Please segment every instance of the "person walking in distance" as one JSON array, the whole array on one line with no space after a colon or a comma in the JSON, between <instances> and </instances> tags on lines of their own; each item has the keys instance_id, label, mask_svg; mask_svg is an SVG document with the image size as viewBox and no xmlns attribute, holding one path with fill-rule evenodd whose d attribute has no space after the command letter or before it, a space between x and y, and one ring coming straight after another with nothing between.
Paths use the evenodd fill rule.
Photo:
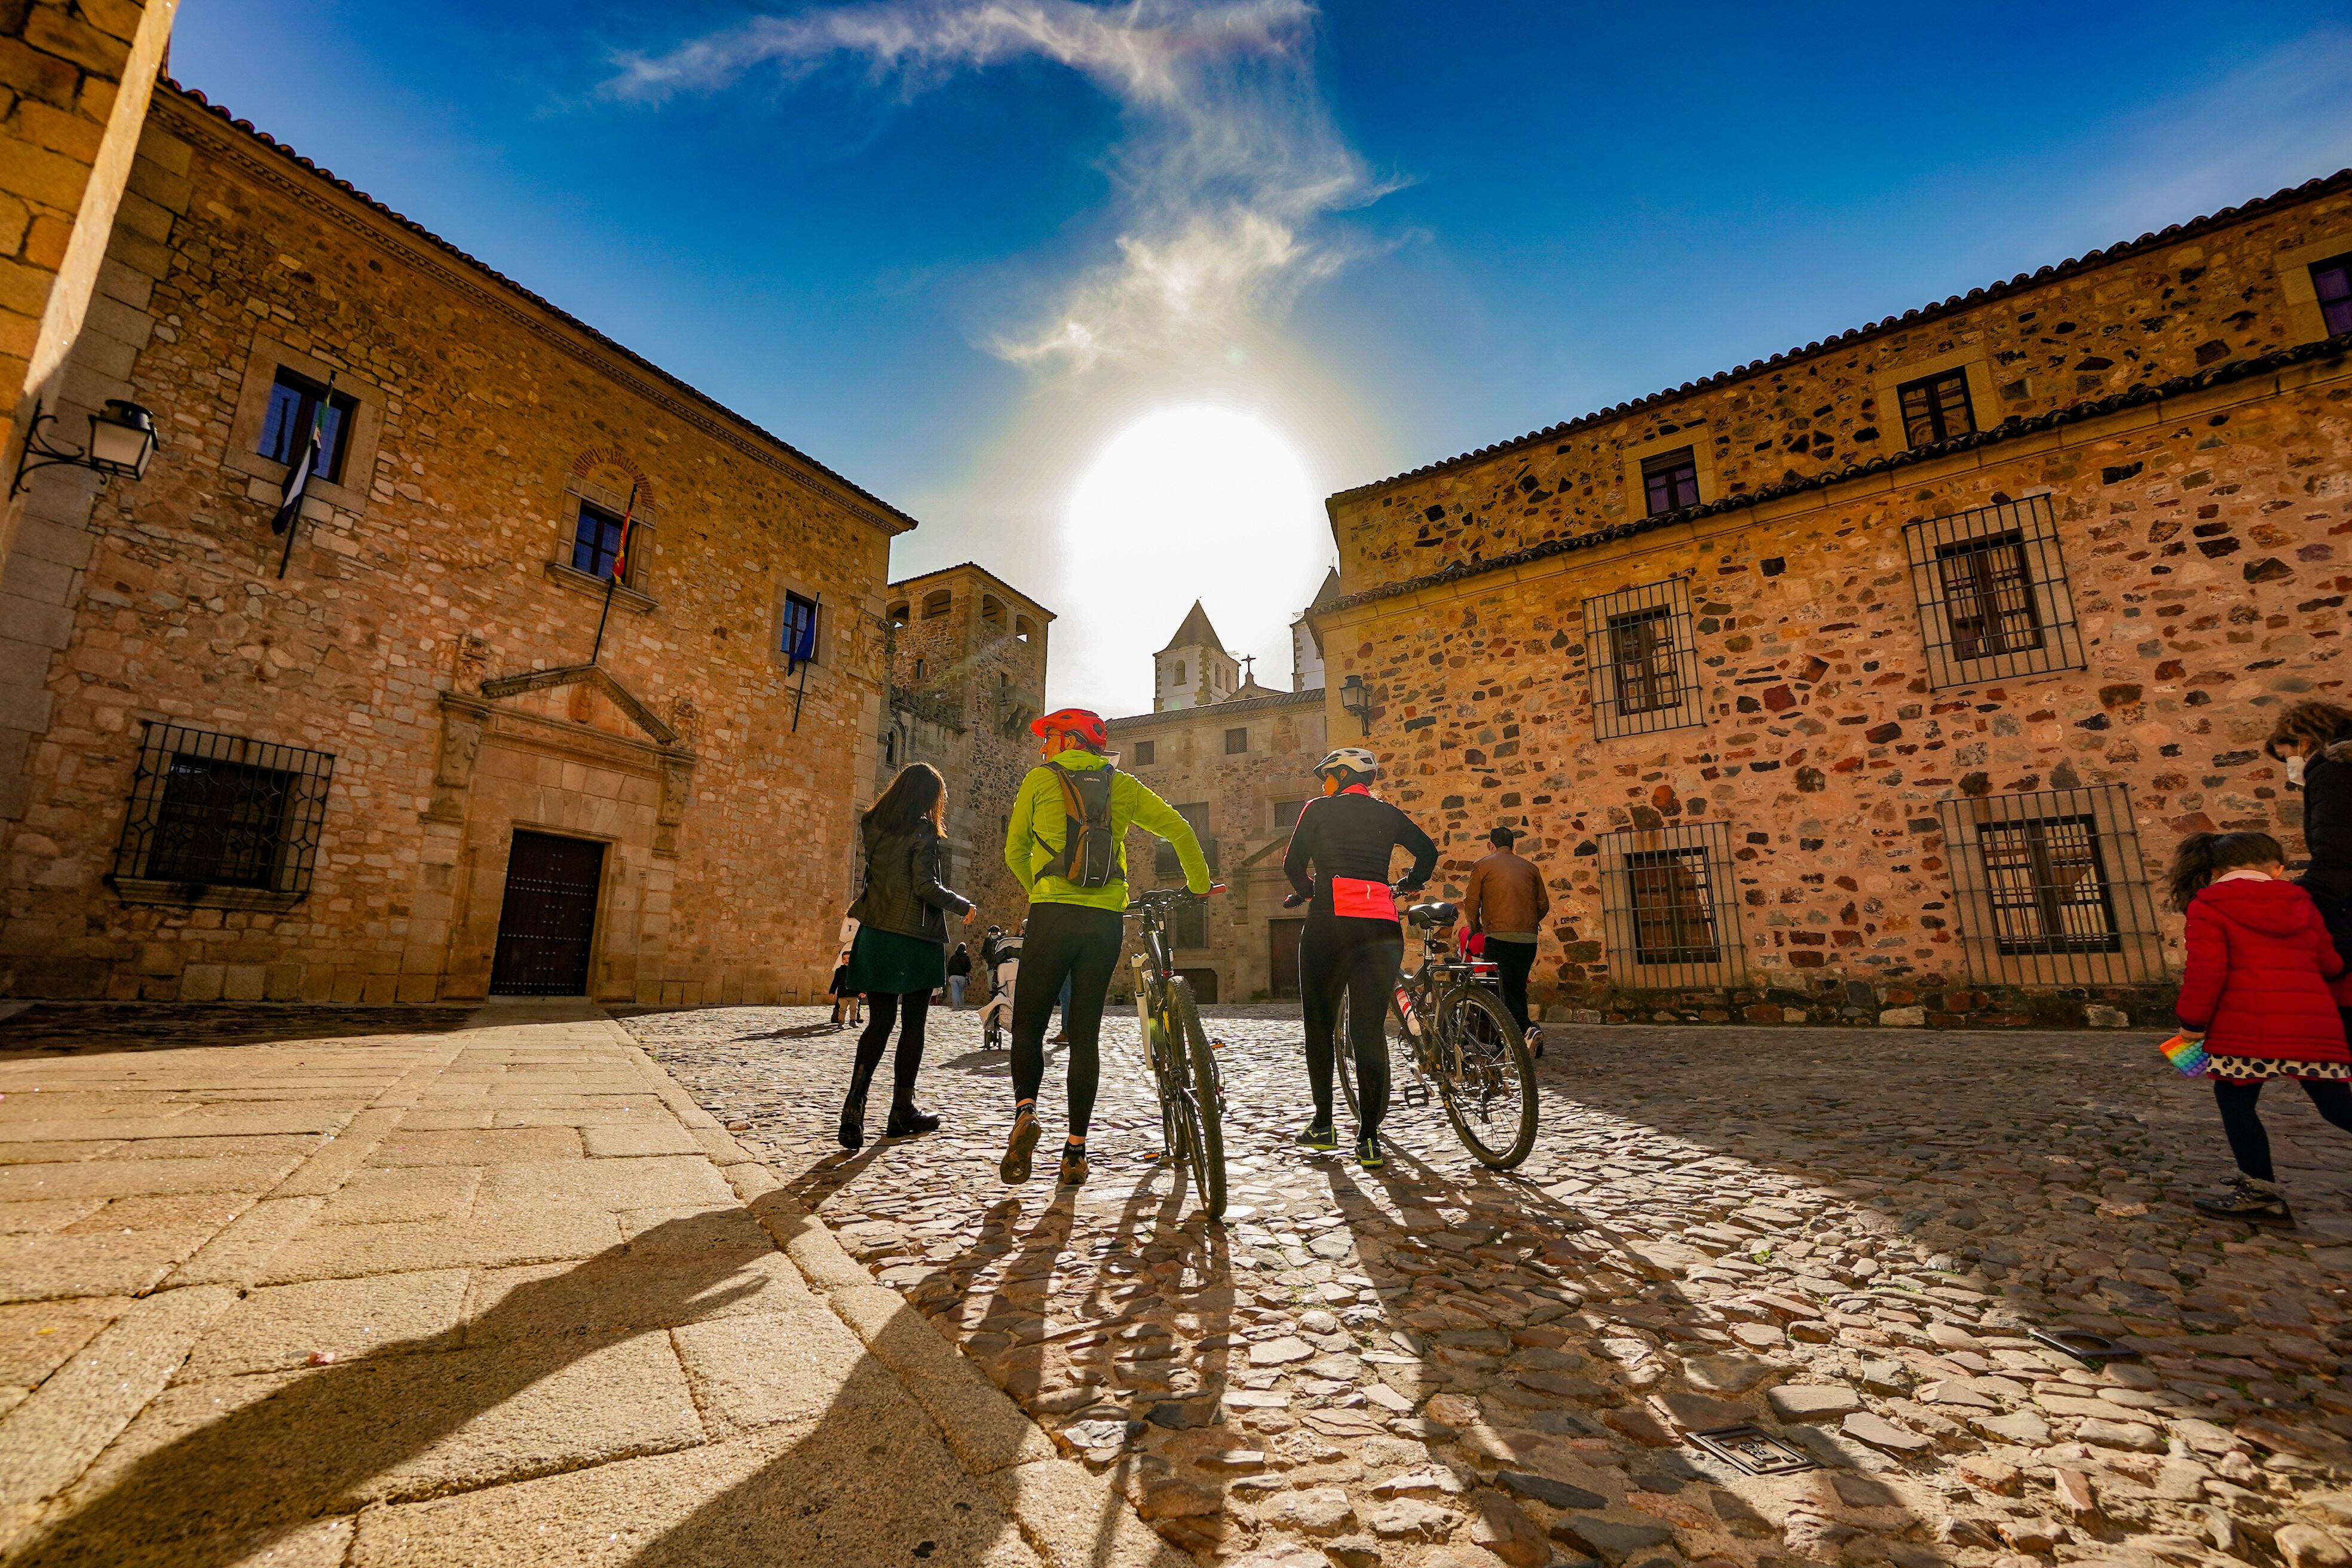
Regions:
<instances>
[{"instance_id":1,"label":"person walking in distance","mask_svg":"<svg viewBox=\"0 0 2352 1568\"><path fill-rule=\"evenodd\" d=\"M1027 1180L1039 1134L1035 1103L1045 1071L1045 1030L1066 980L1070 987L1064 1015L1069 1127L1059 1170L1062 1185L1076 1186L1087 1178L1086 1141L1098 1081L1098 1039L1103 1006L1122 944L1129 890L1124 843L1129 825L1139 826L1175 847L1191 892L1203 895L1211 889L1208 868L1196 837L1184 818L1139 781L1118 770L1108 758L1108 732L1099 715L1068 708L1032 721L1045 761L1025 776L1009 818L1004 858L1031 900L1014 996L1011 1064L1015 1097L1014 1120L999 1173L1008 1184Z\"/></svg>"},{"instance_id":2,"label":"person walking in distance","mask_svg":"<svg viewBox=\"0 0 2352 1568\"><path fill-rule=\"evenodd\" d=\"M1485 955L1496 964L1502 1001L1536 1056L1542 1055L1542 1031L1530 1021L1527 982L1538 951L1541 924L1551 905L1543 877L1534 864L1513 852L1512 846L1518 835L1508 826L1497 826L1487 836L1492 850L1474 864L1459 910L1464 930L1486 936Z\"/></svg>"},{"instance_id":3,"label":"person walking in distance","mask_svg":"<svg viewBox=\"0 0 2352 1568\"><path fill-rule=\"evenodd\" d=\"M952 911L969 925L977 906L945 885L950 871L942 833L944 786L940 774L928 763L915 763L902 769L860 822L868 875L866 887L850 911L860 921L844 984L868 997L872 1016L858 1041L852 1079L840 1117L839 1142L848 1151L863 1146L866 1096L894 1024L903 1021L894 1062L893 1099L883 1136L897 1137L936 1131L940 1120L917 1110L912 1096L924 1047L924 1026L932 994L946 979L947 912Z\"/></svg>"},{"instance_id":4,"label":"person walking in distance","mask_svg":"<svg viewBox=\"0 0 2352 1568\"><path fill-rule=\"evenodd\" d=\"M836 963L829 989L833 997L831 1024L835 1029L862 1020L861 998L855 993L844 990L850 958L859 923L854 916L845 914L837 938Z\"/></svg>"},{"instance_id":5,"label":"person walking in distance","mask_svg":"<svg viewBox=\"0 0 2352 1568\"><path fill-rule=\"evenodd\" d=\"M2272 757L2284 763L2289 785L2303 792L2303 828L2309 862L2296 882L2315 902L2339 955L2347 961L2347 973L2335 984L2334 994L2347 1035L2352 1037L2352 709L2316 700L2294 704L2282 714L2264 748Z\"/></svg>"},{"instance_id":6,"label":"person walking in distance","mask_svg":"<svg viewBox=\"0 0 2352 1568\"><path fill-rule=\"evenodd\" d=\"M1314 1119L1295 1142L1311 1151L1336 1149L1333 1098L1334 1045L1341 994L1349 997L1348 1033L1355 1064L1360 1122L1356 1151L1360 1165L1374 1170L1385 1163L1378 1135L1391 1092L1383 1019L1402 957L1402 936L1390 882L1392 853L1401 847L1412 856L1412 866L1393 889L1407 894L1423 886L1436 865L1436 846L1403 812L1369 793L1379 765L1370 751L1344 747L1327 755L1315 768L1325 795L1308 802L1293 828L1284 860L1284 873L1309 910L1300 939L1301 998Z\"/></svg>"},{"instance_id":7,"label":"person walking in distance","mask_svg":"<svg viewBox=\"0 0 2352 1568\"><path fill-rule=\"evenodd\" d=\"M952 1010L961 1010L963 1006L966 989L972 968L972 959L966 944L959 942L945 965L949 1005Z\"/></svg>"},{"instance_id":8,"label":"person walking in distance","mask_svg":"<svg viewBox=\"0 0 2352 1568\"><path fill-rule=\"evenodd\" d=\"M2194 1200L2194 1208L2210 1216L2284 1226L2294 1223L2275 1173L2256 1103L2265 1083L2275 1079L2296 1079L2326 1121L2352 1132L2352 1053L2328 984L2346 968L2309 895L2284 879L2284 848L2269 834L2236 832L2192 834L2177 849L2168 879L2173 902L2186 912L2186 968L2175 1011L2185 1029L2202 1036L2218 1108L2239 1174L2217 1196Z\"/></svg>"}]
</instances>

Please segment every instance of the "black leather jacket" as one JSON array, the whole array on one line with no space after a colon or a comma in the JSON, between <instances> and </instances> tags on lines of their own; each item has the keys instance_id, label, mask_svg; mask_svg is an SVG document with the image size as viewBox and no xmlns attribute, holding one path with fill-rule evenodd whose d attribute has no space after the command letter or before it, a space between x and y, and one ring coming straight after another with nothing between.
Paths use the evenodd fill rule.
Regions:
<instances>
[{"instance_id":1,"label":"black leather jacket","mask_svg":"<svg viewBox=\"0 0 2352 1568\"><path fill-rule=\"evenodd\" d=\"M866 887L849 912L866 925L901 935L945 943L948 933L946 912L951 910L960 918L973 905L944 884L950 869L948 848L927 822L909 833L884 834L869 822L862 825L867 868Z\"/></svg>"}]
</instances>

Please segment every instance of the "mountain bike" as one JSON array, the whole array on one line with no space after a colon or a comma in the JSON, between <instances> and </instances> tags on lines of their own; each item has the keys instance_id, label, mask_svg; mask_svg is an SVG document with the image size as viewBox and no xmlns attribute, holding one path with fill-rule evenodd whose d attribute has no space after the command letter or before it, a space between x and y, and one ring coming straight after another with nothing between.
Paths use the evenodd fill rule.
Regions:
<instances>
[{"instance_id":1,"label":"mountain bike","mask_svg":"<svg viewBox=\"0 0 2352 1568\"><path fill-rule=\"evenodd\" d=\"M1385 1001L1385 1032L1392 1061L1402 1055L1412 1069L1412 1079L1399 1086L1398 1097L1405 1105L1427 1105L1434 1089L1458 1138L1475 1159L1488 1168L1509 1171L1523 1163L1535 1146L1538 1114L1533 1059L1529 1047L1491 985L1498 971L1491 962L1451 957L1449 935L1459 911L1450 901L1414 905L1404 917L1422 942L1422 966L1410 974L1401 968ZM1349 999L1342 998L1335 1052L1341 1085L1351 1111L1360 1116L1353 1054L1346 1041Z\"/></svg>"},{"instance_id":2,"label":"mountain bike","mask_svg":"<svg viewBox=\"0 0 2352 1568\"><path fill-rule=\"evenodd\" d=\"M1136 978L1136 1003L1162 1115L1165 1158L1181 1184L1183 1172L1189 1165L1202 1207L1211 1218L1221 1217L1227 1203L1222 1127L1225 1101L1215 1047L1204 1032L1189 983L1174 972L1168 923L1170 910L1196 899L1184 889L1154 889L1135 894L1128 914L1140 922L1141 949L1132 959Z\"/></svg>"}]
</instances>

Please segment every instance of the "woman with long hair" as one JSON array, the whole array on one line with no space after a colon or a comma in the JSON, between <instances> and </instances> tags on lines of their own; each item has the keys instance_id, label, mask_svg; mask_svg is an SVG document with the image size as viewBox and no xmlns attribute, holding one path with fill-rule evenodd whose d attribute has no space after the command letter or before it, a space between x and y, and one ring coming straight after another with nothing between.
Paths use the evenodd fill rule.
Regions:
<instances>
[{"instance_id":1,"label":"woman with long hair","mask_svg":"<svg viewBox=\"0 0 2352 1568\"><path fill-rule=\"evenodd\" d=\"M2284 765L2288 784L2303 791L2302 825L2309 860L2296 882L2317 906L2338 953L2352 965L2352 709L2317 700L2294 703L2282 713L2263 749ZM2341 1021L2352 1033L2352 968L2333 988Z\"/></svg>"},{"instance_id":2,"label":"woman with long hair","mask_svg":"<svg viewBox=\"0 0 2352 1568\"><path fill-rule=\"evenodd\" d=\"M838 1142L848 1151L863 1146L866 1097L894 1024L903 1023L894 1061L893 1100L883 1136L897 1137L936 1131L940 1119L919 1111L912 1101L930 996L946 980L947 911L952 910L968 925L977 906L945 885L950 869L943 836L944 783L929 763L914 763L902 769L860 821L866 867L866 884L850 912L859 922L841 988L867 997L870 1018L859 1039L851 1082L841 1113Z\"/></svg>"}]
</instances>

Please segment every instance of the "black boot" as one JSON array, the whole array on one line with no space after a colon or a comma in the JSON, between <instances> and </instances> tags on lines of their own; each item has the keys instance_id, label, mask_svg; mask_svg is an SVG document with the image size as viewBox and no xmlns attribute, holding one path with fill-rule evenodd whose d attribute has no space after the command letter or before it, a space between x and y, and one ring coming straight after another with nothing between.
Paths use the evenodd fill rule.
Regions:
<instances>
[{"instance_id":1,"label":"black boot","mask_svg":"<svg viewBox=\"0 0 2352 1568\"><path fill-rule=\"evenodd\" d=\"M921 1112L908 1103L894 1106L889 1115L883 1136L892 1138L930 1133L938 1130L941 1121L938 1116Z\"/></svg>"},{"instance_id":2,"label":"black boot","mask_svg":"<svg viewBox=\"0 0 2352 1568\"><path fill-rule=\"evenodd\" d=\"M854 1152L861 1148L865 1141L863 1123L865 1112L865 1095L861 1089L854 1089L845 1100L841 1113L837 1140L845 1150Z\"/></svg>"}]
</instances>

